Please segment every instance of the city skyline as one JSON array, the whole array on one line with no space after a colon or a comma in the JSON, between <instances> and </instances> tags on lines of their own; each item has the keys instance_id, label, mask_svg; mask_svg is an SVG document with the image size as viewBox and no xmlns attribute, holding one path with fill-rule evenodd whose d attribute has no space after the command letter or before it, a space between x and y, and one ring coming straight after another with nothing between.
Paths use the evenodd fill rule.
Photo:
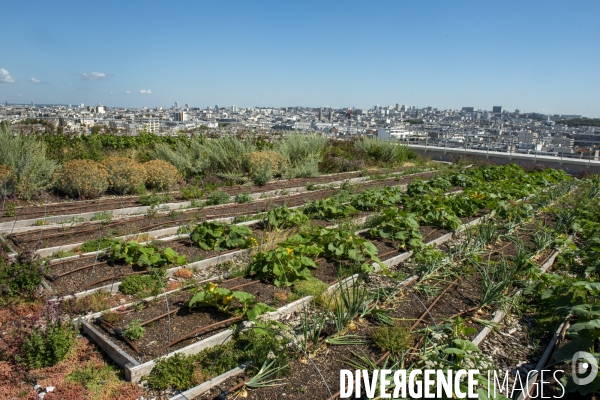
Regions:
<instances>
[{"instance_id":1,"label":"city skyline","mask_svg":"<svg viewBox=\"0 0 600 400\"><path fill-rule=\"evenodd\" d=\"M54 4L20 2L8 4L3 8L10 17L0 28L0 102L28 104L95 104L100 103L113 107L169 107L177 100L201 108L218 104L251 107L319 106L370 108L374 105L403 104L456 110L468 105L484 110L501 103L505 109L552 114L579 114L589 117L600 116L600 101L595 94L600 88L597 72L600 57L596 51L600 30L594 20L600 9L598 2L581 2L575 6L559 2L532 3L505 2L500 7L472 2L456 5L433 2L413 3L383 2L369 8L355 2L284 4L272 2L249 3L229 2L227 9L218 4L179 3L168 6L134 2L123 4L110 1L102 5L65 2Z\"/></svg>"},{"instance_id":2,"label":"city skyline","mask_svg":"<svg viewBox=\"0 0 600 400\"><path fill-rule=\"evenodd\" d=\"M328 105L321 106L307 105L284 105L278 106L272 105L241 107L234 104L217 104L202 106L186 103L181 103L176 101L169 105L161 105L153 107L142 106L140 107L131 107L105 104L100 102L94 103L44 103L40 104L33 101L27 102L10 102L6 101L0 104L0 106L5 105L32 108L47 107L51 108L58 107L71 107L72 109L85 108L96 108L99 106L108 109L154 110L161 109L165 111L174 110L183 110L187 109L194 110L216 109L217 106L222 110L226 110L230 111L234 106L236 110L255 109L292 109L296 108L301 109L341 110L345 113L348 109L362 111L373 110L378 107L382 109L396 109L399 105L409 109L420 110L432 109L438 111L450 111L487 112L491 114L497 113L493 110L499 107L502 113L511 113L518 112L522 114L536 114L554 116L580 117L589 118L581 113L570 114L548 113L543 113L533 110L525 110L518 108L514 110L509 110L502 106L490 106L486 107L464 106L453 108L443 108L432 105L423 107L407 104L398 103L392 104L377 104L370 107L360 108L353 106L342 105L338 107L332 107Z\"/></svg>"}]
</instances>

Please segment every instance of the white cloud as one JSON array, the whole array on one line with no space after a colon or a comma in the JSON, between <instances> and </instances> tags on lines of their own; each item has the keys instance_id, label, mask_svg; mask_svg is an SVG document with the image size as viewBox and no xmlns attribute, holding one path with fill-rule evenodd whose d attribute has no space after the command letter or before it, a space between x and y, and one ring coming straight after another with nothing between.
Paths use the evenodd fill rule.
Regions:
<instances>
[{"instance_id":1,"label":"white cloud","mask_svg":"<svg viewBox=\"0 0 600 400\"><path fill-rule=\"evenodd\" d=\"M0 68L0 82L5 83L14 83L14 79L10 76L9 71L6 70L2 68Z\"/></svg>"},{"instance_id":2,"label":"white cloud","mask_svg":"<svg viewBox=\"0 0 600 400\"><path fill-rule=\"evenodd\" d=\"M128 90L124 93L127 95L130 95L131 93L132 92Z\"/></svg>"},{"instance_id":3,"label":"white cloud","mask_svg":"<svg viewBox=\"0 0 600 400\"><path fill-rule=\"evenodd\" d=\"M82 73L81 75L81 79L86 80L92 81L97 80L106 80L108 76L106 73L98 72L93 72L91 73Z\"/></svg>"},{"instance_id":4,"label":"white cloud","mask_svg":"<svg viewBox=\"0 0 600 400\"><path fill-rule=\"evenodd\" d=\"M142 90L144 89L140 90L140 94L148 94L148 95L152 94L151 90L147 89L149 90Z\"/></svg>"},{"instance_id":5,"label":"white cloud","mask_svg":"<svg viewBox=\"0 0 600 400\"><path fill-rule=\"evenodd\" d=\"M109 95L113 95L113 92L109 92Z\"/></svg>"},{"instance_id":6,"label":"white cloud","mask_svg":"<svg viewBox=\"0 0 600 400\"><path fill-rule=\"evenodd\" d=\"M19 97L21 97L23 95L19 93L19 94L16 95Z\"/></svg>"},{"instance_id":7,"label":"white cloud","mask_svg":"<svg viewBox=\"0 0 600 400\"><path fill-rule=\"evenodd\" d=\"M38 79L32 77L29 81L30 83L35 84L48 84L48 82L46 81L42 81Z\"/></svg>"}]
</instances>

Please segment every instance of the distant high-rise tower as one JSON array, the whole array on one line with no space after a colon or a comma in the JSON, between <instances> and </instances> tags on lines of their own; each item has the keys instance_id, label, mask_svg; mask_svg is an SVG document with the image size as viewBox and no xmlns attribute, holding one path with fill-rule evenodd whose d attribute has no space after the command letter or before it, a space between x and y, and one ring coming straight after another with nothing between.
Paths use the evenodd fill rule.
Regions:
<instances>
[{"instance_id":1,"label":"distant high-rise tower","mask_svg":"<svg viewBox=\"0 0 600 400\"><path fill-rule=\"evenodd\" d=\"M215 105L215 112L217 112L218 114L219 110L219 105Z\"/></svg>"},{"instance_id":2,"label":"distant high-rise tower","mask_svg":"<svg viewBox=\"0 0 600 400\"><path fill-rule=\"evenodd\" d=\"M493 106L492 112L495 114L501 114L502 112L502 106Z\"/></svg>"},{"instance_id":3,"label":"distant high-rise tower","mask_svg":"<svg viewBox=\"0 0 600 400\"><path fill-rule=\"evenodd\" d=\"M232 112L237 112L237 110L238 110L236 105L232 105L231 110L232 108Z\"/></svg>"},{"instance_id":4,"label":"distant high-rise tower","mask_svg":"<svg viewBox=\"0 0 600 400\"><path fill-rule=\"evenodd\" d=\"M186 103L185 106L185 108L189 108L189 103Z\"/></svg>"},{"instance_id":5,"label":"distant high-rise tower","mask_svg":"<svg viewBox=\"0 0 600 400\"><path fill-rule=\"evenodd\" d=\"M179 108L179 104L178 101L175 101L174 106L174 108Z\"/></svg>"},{"instance_id":6,"label":"distant high-rise tower","mask_svg":"<svg viewBox=\"0 0 600 400\"><path fill-rule=\"evenodd\" d=\"M31 104L31 108L35 107L34 106L34 102L32 99Z\"/></svg>"},{"instance_id":7,"label":"distant high-rise tower","mask_svg":"<svg viewBox=\"0 0 600 400\"><path fill-rule=\"evenodd\" d=\"M332 108L330 108L329 111L329 119L331 122L333 117L332 112Z\"/></svg>"},{"instance_id":8,"label":"distant high-rise tower","mask_svg":"<svg viewBox=\"0 0 600 400\"><path fill-rule=\"evenodd\" d=\"M397 103L395 109L398 113L399 112L401 111L401 107L400 103Z\"/></svg>"},{"instance_id":9,"label":"distant high-rise tower","mask_svg":"<svg viewBox=\"0 0 600 400\"><path fill-rule=\"evenodd\" d=\"M318 119L321 120L323 119L323 110L321 107L319 110Z\"/></svg>"},{"instance_id":10,"label":"distant high-rise tower","mask_svg":"<svg viewBox=\"0 0 600 400\"><path fill-rule=\"evenodd\" d=\"M186 121L188 118L188 116L186 112L176 112L174 115L174 117L175 121L182 122Z\"/></svg>"}]
</instances>

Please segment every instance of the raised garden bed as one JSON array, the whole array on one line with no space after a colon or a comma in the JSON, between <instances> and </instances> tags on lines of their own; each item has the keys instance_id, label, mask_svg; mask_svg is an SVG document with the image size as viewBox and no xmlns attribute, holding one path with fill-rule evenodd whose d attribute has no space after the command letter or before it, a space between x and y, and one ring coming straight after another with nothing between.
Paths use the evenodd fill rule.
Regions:
<instances>
[{"instance_id":1,"label":"raised garden bed","mask_svg":"<svg viewBox=\"0 0 600 400\"><path fill-rule=\"evenodd\" d=\"M155 217L141 216L112 221L108 223L81 224L56 228L42 227L38 229L20 233L14 233L7 236L17 248L25 248L32 247L41 241L41 248L52 248L65 247L65 250L71 250L67 246L73 243L82 243L103 236L120 236L154 230L171 226L177 226L196 221L200 221L208 219L221 218L260 213L284 205L291 207L300 205L309 201L327 198L336 193L338 189L325 189L317 191L271 199L266 199L244 204L230 204L213 207L208 207L201 210L190 210L167 215L158 213ZM359 191L391 184L401 185L411 181L414 177L410 176L396 180L396 178L379 181L369 181L358 186Z\"/></svg>"}]
</instances>

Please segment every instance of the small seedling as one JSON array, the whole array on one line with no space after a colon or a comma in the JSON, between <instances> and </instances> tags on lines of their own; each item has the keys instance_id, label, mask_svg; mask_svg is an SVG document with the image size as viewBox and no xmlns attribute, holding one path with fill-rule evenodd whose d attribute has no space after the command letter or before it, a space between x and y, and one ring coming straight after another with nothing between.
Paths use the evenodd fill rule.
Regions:
<instances>
[{"instance_id":1,"label":"small seedling","mask_svg":"<svg viewBox=\"0 0 600 400\"><path fill-rule=\"evenodd\" d=\"M143 336L145 332L145 328L141 326L141 321L140 319L137 319L133 320L127 325L126 330L122 333L124 337L125 337L131 340L137 340L143 337Z\"/></svg>"}]
</instances>

